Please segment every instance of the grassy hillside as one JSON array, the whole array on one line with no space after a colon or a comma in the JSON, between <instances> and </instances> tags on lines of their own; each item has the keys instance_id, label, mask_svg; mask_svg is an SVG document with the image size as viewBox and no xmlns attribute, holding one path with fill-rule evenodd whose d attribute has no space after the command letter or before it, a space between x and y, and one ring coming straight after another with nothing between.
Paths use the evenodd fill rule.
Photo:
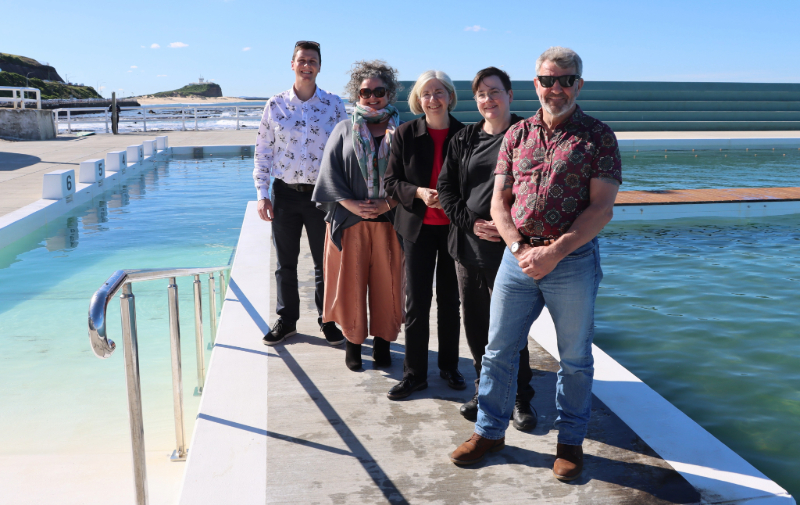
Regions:
<instances>
[{"instance_id":1,"label":"grassy hillside","mask_svg":"<svg viewBox=\"0 0 800 505\"><path fill-rule=\"evenodd\" d=\"M5 53L0 53L0 70L15 73L24 76L30 74L30 77L35 77L42 80L48 80L60 82L64 82L54 67L47 65L43 65L34 59L22 56Z\"/></svg>"},{"instance_id":2,"label":"grassy hillside","mask_svg":"<svg viewBox=\"0 0 800 505\"><path fill-rule=\"evenodd\" d=\"M28 82L29 87L37 88L41 90L42 99L52 99L61 98L66 99L73 98L102 98L93 87L87 86L74 86L56 82L44 82L43 80L33 77L29 77ZM0 72L0 86L26 87L26 78L22 75L5 71ZM11 97L11 91L0 91L5 96Z\"/></svg>"},{"instance_id":3,"label":"grassy hillside","mask_svg":"<svg viewBox=\"0 0 800 505\"><path fill-rule=\"evenodd\" d=\"M185 97L194 96L217 97L221 97L223 96L220 85L214 83L205 83L201 84L191 84L183 87L177 90L161 92L152 94L153 97Z\"/></svg>"}]
</instances>

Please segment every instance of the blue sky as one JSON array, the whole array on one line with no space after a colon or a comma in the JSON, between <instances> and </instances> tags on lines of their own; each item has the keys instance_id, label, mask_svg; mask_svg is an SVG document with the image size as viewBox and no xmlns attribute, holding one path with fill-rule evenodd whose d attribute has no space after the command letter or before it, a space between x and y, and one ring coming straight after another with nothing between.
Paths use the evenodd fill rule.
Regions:
<instances>
[{"instance_id":1,"label":"blue sky","mask_svg":"<svg viewBox=\"0 0 800 505\"><path fill-rule=\"evenodd\" d=\"M349 2L221 0L112 2L76 0L68 3L43 0L36 3L5 2L0 29L0 51L23 55L54 65L62 76L74 82L103 87L104 96L150 93L178 88L203 76L220 84L226 96L269 96L290 87L293 79L289 64L294 42L304 38L322 43L323 65L317 84L327 90L341 94L351 64L356 60L381 58L400 70L400 79L413 80L426 69L442 69L454 79L471 79L477 70L489 65L502 66L515 80L533 79L535 58L550 45L571 46L584 58L586 80L638 80L760 82L800 82L800 1L780 1L569 1Z\"/></svg>"}]
</instances>

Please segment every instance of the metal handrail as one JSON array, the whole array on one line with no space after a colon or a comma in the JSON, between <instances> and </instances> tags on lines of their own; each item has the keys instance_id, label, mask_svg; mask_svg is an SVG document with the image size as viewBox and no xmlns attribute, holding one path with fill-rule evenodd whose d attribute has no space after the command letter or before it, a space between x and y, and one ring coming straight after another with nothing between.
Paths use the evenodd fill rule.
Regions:
<instances>
[{"instance_id":1,"label":"metal handrail","mask_svg":"<svg viewBox=\"0 0 800 505\"><path fill-rule=\"evenodd\" d=\"M0 97L0 102L13 102L13 108L16 109L19 103L22 109L25 109L25 102L32 102L36 103L37 109L41 109L41 93L38 88L22 87L16 87L0 86L0 91L11 91L12 95L11 98L5 97ZM26 92L35 94L36 98L34 99L25 98L25 94Z\"/></svg>"},{"instance_id":2,"label":"metal handrail","mask_svg":"<svg viewBox=\"0 0 800 505\"><path fill-rule=\"evenodd\" d=\"M226 285L225 272L231 269L231 264L217 267L158 269L117 270L95 293L90 302L88 319L90 346L98 358L109 358L116 348L116 344L108 338L106 320L108 304L114 295L121 290L120 296L124 354L133 458L134 480L137 505L146 505L148 501L144 438L138 352L135 300L132 290L132 283L160 279L169 279L168 298L173 391L176 438L176 448L170 459L174 461L185 461L188 452L185 441L183 414L183 394L180 345L180 333L177 277L193 276L198 384L194 394L202 394L205 377L205 372L202 319L202 297L200 275L208 275L211 318L212 346L216 336L216 285L214 274L219 273L219 292L224 302Z\"/></svg>"},{"instance_id":3,"label":"metal handrail","mask_svg":"<svg viewBox=\"0 0 800 505\"><path fill-rule=\"evenodd\" d=\"M225 118L221 116L203 114L203 111L210 110L230 109L236 115L229 116L230 120L236 120L236 130L241 128L240 122L244 119L254 121L260 120L260 116L240 116L240 112L252 109L263 109L263 105L242 106L209 105L205 106L178 106L156 107L150 106L128 107L120 107L120 111L140 111L141 115L133 116L120 116L119 123L141 122L143 131L147 131L147 122L181 121L181 130L186 131L186 120L194 120L194 130L198 131L198 120ZM53 109L54 119L57 135L59 126L65 123L70 134L72 124L89 123L106 123L106 133L108 133L108 122L111 118L107 107L81 107L79 108L65 108ZM104 113L102 117L87 118L73 117L71 112L88 112L93 111ZM153 110L167 112L166 114L148 113L148 110ZM66 121L61 118L61 112L66 112ZM198 118L198 111L202 112Z\"/></svg>"}]
</instances>

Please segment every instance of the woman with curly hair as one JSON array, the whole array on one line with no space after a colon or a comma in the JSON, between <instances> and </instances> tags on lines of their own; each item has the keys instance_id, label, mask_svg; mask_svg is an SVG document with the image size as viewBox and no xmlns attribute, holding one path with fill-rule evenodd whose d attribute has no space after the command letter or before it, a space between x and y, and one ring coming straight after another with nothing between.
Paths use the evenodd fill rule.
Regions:
<instances>
[{"instance_id":1,"label":"woman with curly hair","mask_svg":"<svg viewBox=\"0 0 800 505\"><path fill-rule=\"evenodd\" d=\"M396 202L388 197L384 189L384 177L395 131L400 122L398 110L390 103L395 101L398 88L395 69L380 60L356 62L351 70L351 76L346 88L351 103L355 104L352 118L341 122L334 128L325 146L318 178L312 199L326 214L328 237L325 244L323 322L335 321L340 325L346 339L346 366L354 371L362 367L361 346L370 333L373 337L373 358L375 367L391 365L390 342L396 340L404 319L404 256L392 224ZM367 306L371 317L367 323Z\"/></svg>"}]
</instances>

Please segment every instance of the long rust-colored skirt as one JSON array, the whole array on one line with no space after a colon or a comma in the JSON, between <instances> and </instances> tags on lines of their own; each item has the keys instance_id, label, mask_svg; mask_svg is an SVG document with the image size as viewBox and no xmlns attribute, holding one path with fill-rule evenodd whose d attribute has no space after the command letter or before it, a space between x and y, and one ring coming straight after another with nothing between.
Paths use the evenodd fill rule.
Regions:
<instances>
[{"instance_id":1,"label":"long rust-colored skirt","mask_svg":"<svg viewBox=\"0 0 800 505\"><path fill-rule=\"evenodd\" d=\"M341 241L342 252L330 241L330 223L328 228L324 254L324 299L323 322L335 321L340 326L345 337L354 344L362 344L369 334L387 341L395 341L404 322L405 306L405 279L404 256L394 229L391 223L363 221L344 230ZM367 319L367 306L369 310L369 326Z\"/></svg>"}]
</instances>

